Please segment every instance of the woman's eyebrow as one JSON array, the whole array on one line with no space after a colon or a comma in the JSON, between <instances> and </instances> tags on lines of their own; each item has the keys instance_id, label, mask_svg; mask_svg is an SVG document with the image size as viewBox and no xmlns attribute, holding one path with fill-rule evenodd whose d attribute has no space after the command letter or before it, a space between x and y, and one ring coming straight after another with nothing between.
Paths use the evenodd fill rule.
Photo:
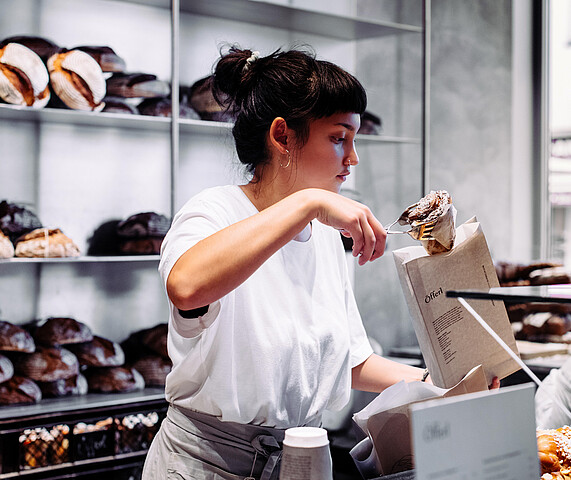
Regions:
<instances>
[{"instance_id":1,"label":"woman's eyebrow","mask_svg":"<svg viewBox=\"0 0 571 480\"><path fill-rule=\"evenodd\" d=\"M336 123L335 126L342 126L351 131L354 131L355 129L355 127L350 124L341 122L340 123Z\"/></svg>"}]
</instances>

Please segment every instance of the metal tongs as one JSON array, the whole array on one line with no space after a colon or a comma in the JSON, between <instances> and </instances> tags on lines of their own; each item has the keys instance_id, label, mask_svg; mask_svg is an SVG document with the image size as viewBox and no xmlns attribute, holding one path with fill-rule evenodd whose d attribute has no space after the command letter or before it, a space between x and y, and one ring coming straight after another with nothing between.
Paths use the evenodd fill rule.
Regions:
<instances>
[{"instance_id":1,"label":"metal tongs","mask_svg":"<svg viewBox=\"0 0 571 480\"><path fill-rule=\"evenodd\" d=\"M401 215L398 219L393 222L387 227L385 227L387 234L408 234L416 240L435 240L432 236L432 232L439 219L437 218L428 222L419 223L418 225L410 224L408 217L411 211L418 206L419 201L414 204L409 206ZM411 225L411 229L402 231L400 230L390 230L397 222L400 225Z\"/></svg>"}]
</instances>

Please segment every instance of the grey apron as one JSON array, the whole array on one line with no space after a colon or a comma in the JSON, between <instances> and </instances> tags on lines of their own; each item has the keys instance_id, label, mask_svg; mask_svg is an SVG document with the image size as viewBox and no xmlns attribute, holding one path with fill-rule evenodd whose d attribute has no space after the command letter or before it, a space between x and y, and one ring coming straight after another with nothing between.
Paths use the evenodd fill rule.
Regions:
<instances>
[{"instance_id":1,"label":"grey apron","mask_svg":"<svg viewBox=\"0 0 571 480\"><path fill-rule=\"evenodd\" d=\"M186 410L170 405L167 415L153 441L146 458L142 480L243 480L249 478L257 480L278 480L282 446L285 430L230 422L223 422L211 415Z\"/></svg>"}]
</instances>

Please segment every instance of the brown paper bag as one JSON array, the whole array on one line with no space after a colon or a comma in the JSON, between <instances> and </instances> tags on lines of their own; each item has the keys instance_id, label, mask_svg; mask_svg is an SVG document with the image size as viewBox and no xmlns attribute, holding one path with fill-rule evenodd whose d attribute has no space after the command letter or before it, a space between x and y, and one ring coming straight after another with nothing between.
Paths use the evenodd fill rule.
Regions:
<instances>
[{"instance_id":1,"label":"brown paper bag","mask_svg":"<svg viewBox=\"0 0 571 480\"><path fill-rule=\"evenodd\" d=\"M520 369L517 363L477 322L456 299L446 297L446 290L476 289L486 290L499 285L494 265L480 224L473 218L456 229L456 246L449 252L429 256L421 246L408 247L394 251L393 255L404 295L411 315L418 342L434 384L443 388L450 388L456 384L476 365L482 365L490 385L494 376L501 379ZM470 300L470 304L511 349L517 353L517 347L504 304L500 301Z\"/></svg>"}]
</instances>

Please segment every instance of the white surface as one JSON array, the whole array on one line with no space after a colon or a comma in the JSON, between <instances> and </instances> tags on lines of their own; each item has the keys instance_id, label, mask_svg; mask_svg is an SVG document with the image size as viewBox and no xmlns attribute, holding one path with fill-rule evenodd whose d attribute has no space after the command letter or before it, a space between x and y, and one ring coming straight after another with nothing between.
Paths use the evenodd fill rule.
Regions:
<instances>
[{"instance_id":1,"label":"white surface","mask_svg":"<svg viewBox=\"0 0 571 480\"><path fill-rule=\"evenodd\" d=\"M296 427L285 430L284 445L292 447L311 448L324 446L329 444L326 429L315 427Z\"/></svg>"}]
</instances>

